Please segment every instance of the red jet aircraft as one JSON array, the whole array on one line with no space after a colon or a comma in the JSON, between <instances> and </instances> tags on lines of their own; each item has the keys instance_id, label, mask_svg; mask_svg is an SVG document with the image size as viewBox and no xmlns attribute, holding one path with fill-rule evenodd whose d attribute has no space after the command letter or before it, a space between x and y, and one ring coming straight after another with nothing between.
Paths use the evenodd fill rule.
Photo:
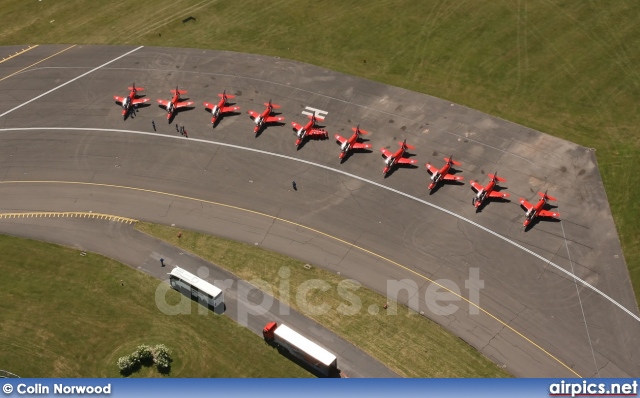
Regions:
<instances>
[{"instance_id":1,"label":"red jet aircraft","mask_svg":"<svg viewBox=\"0 0 640 398\"><path fill-rule=\"evenodd\" d=\"M360 130L359 125L356 127L352 127L352 131L355 133L348 139L345 138L337 134L336 133L335 138L340 144L340 148L341 152L338 159L343 159L347 154L350 150L365 149L369 149L373 146L369 144L359 143L358 140L361 134L365 135L370 133L364 130Z\"/></svg>"},{"instance_id":2,"label":"red jet aircraft","mask_svg":"<svg viewBox=\"0 0 640 398\"><path fill-rule=\"evenodd\" d=\"M211 109L212 117L211 122L215 127L215 121L219 118L221 114L225 113L238 111L241 108L238 106L228 106L227 99L232 99L236 97L233 95L226 95L226 90L221 94L217 94L221 99L217 105L210 103L205 102L204 105L206 109Z\"/></svg>"},{"instance_id":3,"label":"red jet aircraft","mask_svg":"<svg viewBox=\"0 0 640 398\"><path fill-rule=\"evenodd\" d=\"M387 174L394 165L401 164L414 164L418 161L402 157L405 153L406 149L415 149L415 147L411 145L406 144L406 139L402 142L398 142L400 148L393 154L384 148L380 149L383 154L386 158L384 162L386 166L383 170L383 174Z\"/></svg>"},{"instance_id":4,"label":"red jet aircraft","mask_svg":"<svg viewBox=\"0 0 640 398\"><path fill-rule=\"evenodd\" d=\"M177 109L183 108L195 104L191 101L181 102L180 94L185 94L188 92L185 90L179 90L177 85L176 89L170 91L174 95L170 101L167 101L159 99L157 100L160 105L164 107L167 111L167 118L168 122L171 122L171 119Z\"/></svg>"},{"instance_id":5,"label":"red jet aircraft","mask_svg":"<svg viewBox=\"0 0 640 398\"><path fill-rule=\"evenodd\" d=\"M270 116L274 109L279 109L281 106L274 104L273 105L271 99L268 103L264 103L266 109L260 114L254 111L250 110L247 113L251 115L254 120L255 125L254 129L254 133L258 133L265 123L273 123L285 121L285 117Z\"/></svg>"},{"instance_id":6,"label":"red jet aircraft","mask_svg":"<svg viewBox=\"0 0 640 398\"><path fill-rule=\"evenodd\" d=\"M299 147L306 137L317 137L328 138L328 133L325 129L316 128L316 123L318 120L323 121L323 118L319 118L314 115L309 116L310 121L304 126L301 125L295 122L292 122L292 126L296 131L296 138L295 146Z\"/></svg>"},{"instance_id":7,"label":"red jet aircraft","mask_svg":"<svg viewBox=\"0 0 640 398\"><path fill-rule=\"evenodd\" d=\"M491 179L489 183L484 187L477 182L472 180L470 181L471 187L477 191L477 195L473 198L472 202L477 210L483 202L488 198L505 198L509 197L509 193L503 193L494 191L497 182L506 182L506 179L497 176L497 172L494 174L487 174Z\"/></svg>"},{"instance_id":8,"label":"red jet aircraft","mask_svg":"<svg viewBox=\"0 0 640 398\"><path fill-rule=\"evenodd\" d=\"M425 163L428 170L432 175L430 179L431 183L427 189L431 190L440 182L444 180L451 181L459 181L463 180L463 177L450 174L449 173L452 165L461 166L461 163L453 160L451 155L449 158L444 158L446 164L440 169L438 169L434 166L429 163Z\"/></svg>"},{"instance_id":9,"label":"red jet aircraft","mask_svg":"<svg viewBox=\"0 0 640 398\"><path fill-rule=\"evenodd\" d=\"M132 86L127 88L130 90L129 96L125 97L114 96L115 101L120 103L123 109L122 114L125 119L127 114L131 111L132 107L142 103L148 102L150 100L147 98L138 98L137 93L138 91L142 91L145 89L140 87L137 88L134 82Z\"/></svg>"},{"instance_id":10,"label":"red jet aircraft","mask_svg":"<svg viewBox=\"0 0 640 398\"><path fill-rule=\"evenodd\" d=\"M557 199L548 195L546 191L544 193L540 192L538 194L541 198L535 206L533 205L523 198L520 198L520 203L526 210L526 217L523 225L525 228L532 222L534 218L539 217L552 217L556 218L560 217L560 214L555 212L549 211L542 209L548 200L557 201Z\"/></svg>"}]
</instances>

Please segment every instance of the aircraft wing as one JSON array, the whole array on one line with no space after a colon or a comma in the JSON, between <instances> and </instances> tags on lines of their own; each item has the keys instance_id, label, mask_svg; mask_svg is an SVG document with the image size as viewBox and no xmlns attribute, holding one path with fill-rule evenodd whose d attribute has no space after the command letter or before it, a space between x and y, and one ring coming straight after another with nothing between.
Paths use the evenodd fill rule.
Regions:
<instances>
[{"instance_id":1,"label":"aircraft wing","mask_svg":"<svg viewBox=\"0 0 640 398\"><path fill-rule=\"evenodd\" d=\"M226 112L234 112L240 110L240 107L238 106L226 106L228 107L223 107L221 110L221 112L225 113Z\"/></svg>"},{"instance_id":2,"label":"aircraft wing","mask_svg":"<svg viewBox=\"0 0 640 398\"><path fill-rule=\"evenodd\" d=\"M325 130L317 129L312 129L306 134L309 136L317 136L315 137L322 136L327 137L328 135L328 134Z\"/></svg>"},{"instance_id":3,"label":"aircraft wing","mask_svg":"<svg viewBox=\"0 0 640 398\"><path fill-rule=\"evenodd\" d=\"M131 103L134 105L135 105L148 102L151 99L145 98L136 98L138 99L133 99Z\"/></svg>"},{"instance_id":4,"label":"aircraft wing","mask_svg":"<svg viewBox=\"0 0 640 398\"><path fill-rule=\"evenodd\" d=\"M334 136L336 140L340 142L342 144L346 141L348 140L343 137L337 134Z\"/></svg>"},{"instance_id":5,"label":"aircraft wing","mask_svg":"<svg viewBox=\"0 0 640 398\"><path fill-rule=\"evenodd\" d=\"M124 97L114 96L114 99L118 102L123 103L125 99Z\"/></svg>"},{"instance_id":6,"label":"aircraft wing","mask_svg":"<svg viewBox=\"0 0 640 398\"><path fill-rule=\"evenodd\" d=\"M357 143L357 142L353 144L352 148L355 149L369 149L373 146L369 144Z\"/></svg>"},{"instance_id":7,"label":"aircraft wing","mask_svg":"<svg viewBox=\"0 0 640 398\"><path fill-rule=\"evenodd\" d=\"M157 101L158 103L166 108L169 106L170 101L169 101L158 99Z\"/></svg>"},{"instance_id":8,"label":"aircraft wing","mask_svg":"<svg viewBox=\"0 0 640 398\"><path fill-rule=\"evenodd\" d=\"M539 211L538 216L545 217L559 217L560 215L560 214L555 212L544 210L540 210L540 213Z\"/></svg>"},{"instance_id":9,"label":"aircraft wing","mask_svg":"<svg viewBox=\"0 0 640 398\"><path fill-rule=\"evenodd\" d=\"M397 161L398 164L414 164L418 161L412 159L406 158L399 158Z\"/></svg>"},{"instance_id":10,"label":"aircraft wing","mask_svg":"<svg viewBox=\"0 0 640 398\"><path fill-rule=\"evenodd\" d=\"M194 102L193 101L190 101L186 102L179 102L174 106L177 108L183 108L194 104Z\"/></svg>"},{"instance_id":11,"label":"aircraft wing","mask_svg":"<svg viewBox=\"0 0 640 398\"><path fill-rule=\"evenodd\" d=\"M256 112L251 110L248 110L247 112L251 117L256 118L260 116L261 115Z\"/></svg>"},{"instance_id":12,"label":"aircraft wing","mask_svg":"<svg viewBox=\"0 0 640 398\"><path fill-rule=\"evenodd\" d=\"M523 198L520 198L520 204L524 206L527 210L531 210L529 209L533 208L533 205Z\"/></svg>"},{"instance_id":13,"label":"aircraft wing","mask_svg":"<svg viewBox=\"0 0 640 398\"><path fill-rule=\"evenodd\" d=\"M388 158L394 155L391 152L384 148L382 148L380 149L384 156Z\"/></svg>"},{"instance_id":14,"label":"aircraft wing","mask_svg":"<svg viewBox=\"0 0 640 398\"><path fill-rule=\"evenodd\" d=\"M439 171L437 168L429 163L428 163L425 165L428 170L433 174L434 174Z\"/></svg>"},{"instance_id":15,"label":"aircraft wing","mask_svg":"<svg viewBox=\"0 0 640 398\"><path fill-rule=\"evenodd\" d=\"M509 193L504 193L493 191L491 193L490 191L489 197L494 198L505 198L509 197Z\"/></svg>"},{"instance_id":16,"label":"aircraft wing","mask_svg":"<svg viewBox=\"0 0 640 398\"><path fill-rule=\"evenodd\" d=\"M215 105L210 103L205 102L204 105L205 108L208 109L213 109Z\"/></svg>"},{"instance_id":17,"label":"aircraft wing","mask_svg":"<svg viewBox=\"0 0 640 398\"><path fill-rule=\"evenodd\" d=\"M476 191L480 191L484 189L484 187L477 182L472 180L471 179L470 184ZM491 197L494 192L493 193L493 190L490 194Z\"/></svg>"},{"instance_id":18,"label":"aircraft wing","mask_svg":"<svg viewBox=\"0 0 640 398\"><path fill-rule=\"evenodd\" d=\"M447 174L443 176L444 181L445 180L452 181L459 181L463 180L464 177L450 174Z\"/></svg>"},{"instance_id":19,"label":"aircraft wing","mask_svg":"<svg viewBox=\"0 0 640 398\"><path fill-rule=\"evenodd\" d=\"M267 123L271 123L280 122L284 121L286 119L283 117L269 116L267 117L266 117L264 121Z\"/></svg>"},{"instance_id":20,"label":"aircraft wing","mask_svg":"<svg viewBox=\"0 0 640 398\"><path fill-rule=\"evenodd\" d=\"M290 122L295 130L299 130L303 128L304 127L294 121Z\"/></svg>"}]
</instances>

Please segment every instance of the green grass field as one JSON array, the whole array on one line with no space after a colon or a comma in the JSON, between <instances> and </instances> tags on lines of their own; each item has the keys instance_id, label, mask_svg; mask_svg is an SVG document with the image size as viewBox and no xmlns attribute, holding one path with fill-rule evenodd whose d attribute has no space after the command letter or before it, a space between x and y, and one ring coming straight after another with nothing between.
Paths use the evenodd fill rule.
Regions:
<instances>
[{"instance_id":1,"label":"green grass field","mask_svg":"<svg viewBox=\"0 0 640 398\"><path fill-rule=\"evenodd\" d=\"M305 269L304 263L279 254L237 242L189 231L182 230L182 238L177 237L178 228L146 223L138 223L135 228L189 251L232 272L245 281L262 280L273 290L272 294L279 299L288 297L289 305L337 333L405 377L509 377L507 373L481 354L477 350L429 319L393 302L387 311L381 308L386 303L386 298L366 288L349 290L359 297L361 304L359 308L338 294L337 285L344 279L334 274L317 268ZM324 314L313 315L297 297L301 284L312 280L326 281L331 288L327 291L313 290L306 296L308 305L316 307L322 305L331 309ZM372 304L382 312L372 315L367 311ZM289 276L283 278L282 269L287 271ZM337 308L349 307L343 311Z\"/></svg>"},{"instance_id":2,"label":"green grass field","mask_svg":"<svg viewBox=\"0 0 640 398\"><path fill-rule=\"evenodd\" d=\"M219 49L281 56L433 95L596 149L597 158L635 290L640 291L640 176L640 111L640 52L635 43L640 42L640 2L629 0L611 2L574 0L537 2L505 1L364 0L342 1L279 0L261 4L253 1L161 0L150 2L109 1L103 0L41 1L5 0L0 5L3 22L0 44L42 44L49 43L100 44L134 44ZM197 20L184 24L180 20L192 15Z\"/></svg>"},{"instance_id":3,"label":"green grass field","mask_svg":"<svg viewBox=\"0 0 640 398\"><path fill-rule=\"evenodd\" d=\"M51 244L0 235L0 360L0 369L25 377L120 377L116 362L119 357L132 353L139 344L155 345L164 342L172 351L172 369L167 376L160 375L155 368L143 368L129 377L309 377L313 376L265 344L261 337L238 325L228 317L211 313L202 316L192 301L192 315L164 315L155 307L155 293L160 281L120 263L92 253L80 257L80 251ZM165 298L169 304L177 304L182 296L170 289Z\"/></svg>"}]
</instances>

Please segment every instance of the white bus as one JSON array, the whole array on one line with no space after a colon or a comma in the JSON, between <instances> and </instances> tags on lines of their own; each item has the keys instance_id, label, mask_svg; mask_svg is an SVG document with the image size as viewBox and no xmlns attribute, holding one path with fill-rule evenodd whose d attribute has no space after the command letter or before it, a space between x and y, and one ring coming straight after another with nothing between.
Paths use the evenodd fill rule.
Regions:
<instances>
[{"instance_id":1,"label":"white bus","mask_svg":"<svg viewBox=\"0 0 640 398\"><path fill-rule=\"evenodd\" d=\"M215 308L223 304L223 291L212 284L192 274L185 270L175 266L169 274L171 287L202 303Z\"/></svg>"}]
</instances>

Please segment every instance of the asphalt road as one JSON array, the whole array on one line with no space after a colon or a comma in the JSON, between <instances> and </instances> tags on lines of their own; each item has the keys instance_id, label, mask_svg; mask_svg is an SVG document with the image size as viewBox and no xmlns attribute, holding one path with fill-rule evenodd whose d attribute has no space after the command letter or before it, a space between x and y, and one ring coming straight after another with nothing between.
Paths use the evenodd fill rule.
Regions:
<instances>
[{"instance_id":1,"label":"asphalt road","mask_svg":"<svg viewBox=\"0 0 640 398\"><path fill-rule=\"evenodd\" d=\"M398 293L398 299L448 328L516 376L539 377L623 377L640 375L638 308L592 150L443 100L287 60L238 53L156 48L136 48L76 46L0 82L4 95L0 100L0 212L41 211L94 211L189 228L259 245L334 271L387 295L389 281L403 280L408 289ZM310 140L298 151L290 121L305 122L305 107L322 110L330 136L337 133L348 137L356 123L373 134L364 137L373 145L373 153L355 153L341 164L334 140ZM533 202L536 192L546 190L557 199L562 222L540 221L525 233L522 229L524 211L516 204L520 195ZM432 280L444 284L471 300L468 277L476 269L482 281L478 304L486 313L460 300L454 313L441 315L434 305ZM475 214L468 179L487 183L486 173L497 171L509 181L501 185L511 194L512 203L492 202ZM465 185L444 185L429 196L426 161L442 167L444 156L452 155L463 164L456 168L465 178ZM381 146L393 151L404 137L417 149L410 151L420 167L397 169L383 179ZM152 101L124 122L111 96L124 94L134 80ZM262 111L269 98L279 105L287 125L269 127L255 138L246 110ZM201 102L214 102L223 89L235 95L242 114L224 117L214 130ZM1 79L70 46L42 46L0 64ZM180 112L170 125L155 99L168 99L177 84L196 102L193 109ZM175 123L186 126L190 139L176 134ZM347 245L356 245L392 262ZM151 120L159 130L152 136ZM571 273L590 285L574 281ZM294 179L299 190L290 189Z\"/></svg>"},{"instance_id":2,"label":"asphalt road","mask_svg":"<svg viewBox=\"0 0 640 398\"><path fill-rule=\"evenodd\" d=\"M287 305L244 281L238 279L231 273L192 254L135 230L133 224L101 219L77 218L21 218L6 221L0 224L1 233L49 241L72 247L82 251L97 252L119 261L168 283L168 274L176 265L220 287L227 286L224 290L225 303L224 314L260 336L265 325L269 322L275 321L281 324L286 324L324 347L330 347L330 351L337 356L339 368L348 376L361 378L398 377L395 373L364 352L302 314L292 309ZM160 262L161 257L164 261L164 267Z\"/></svg>"}]
</instances>

